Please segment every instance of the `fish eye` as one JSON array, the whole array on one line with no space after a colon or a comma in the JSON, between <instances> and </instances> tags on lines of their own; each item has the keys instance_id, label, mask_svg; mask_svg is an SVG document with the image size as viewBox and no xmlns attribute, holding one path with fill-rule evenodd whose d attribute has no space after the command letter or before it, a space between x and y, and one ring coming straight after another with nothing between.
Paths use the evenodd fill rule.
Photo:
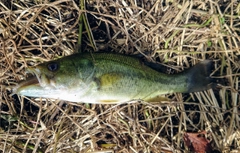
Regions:
<instances>
[{"instance_id":1,"label":"fish eye","mask_svg":"<svg viewBox=\"0 0 240 153\"><path fill-rule=\"evenodd\" d=\"M48 70L53 72L59 69L57 68L59 67L58 63L54 62L50 63L47 65Z\"/></svg>"}]
</instances>

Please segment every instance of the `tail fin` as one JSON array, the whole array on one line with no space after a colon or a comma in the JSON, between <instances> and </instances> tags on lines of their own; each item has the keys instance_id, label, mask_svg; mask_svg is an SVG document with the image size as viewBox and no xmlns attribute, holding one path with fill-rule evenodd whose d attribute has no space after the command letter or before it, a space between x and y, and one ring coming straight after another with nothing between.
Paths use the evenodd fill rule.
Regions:
<instances>
[{"instance_id":1,"label":"tail fin","mask_svg":"<svg viewBox=\"0 0 240 153\"><path fill-rule=\"evenodd\" d=\"M191 68L186 72L188 77L188 91L186 92L196 92L206 90L211 88L214 87L213 79L210 76L211 70L213 63L213 62L209 60L204 60L206 61L200 62L200 63L196 65Z\"/></svg>"}]
</instances>

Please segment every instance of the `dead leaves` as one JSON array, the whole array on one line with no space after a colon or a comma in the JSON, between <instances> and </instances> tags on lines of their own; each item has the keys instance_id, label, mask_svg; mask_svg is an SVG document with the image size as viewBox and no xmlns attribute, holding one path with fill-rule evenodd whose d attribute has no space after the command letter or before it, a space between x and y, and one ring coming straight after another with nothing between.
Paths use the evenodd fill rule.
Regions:
<instances>
[{"instance_id":1,"label":"dead leaves","mask_svg":"<svg viewBox=\"0 0 240 153\"><path fill-rule=\"evenodd\" d=\"M191 133L185 132L183 137L184 139L185 144L187 145L190 150L195 152L196 153L208 153L212 151L212 148L210 144L210 139L209 141L206 137L207 134L206 131L202 131L202 132L195 133Z\"/></svg>"}]
</instances>

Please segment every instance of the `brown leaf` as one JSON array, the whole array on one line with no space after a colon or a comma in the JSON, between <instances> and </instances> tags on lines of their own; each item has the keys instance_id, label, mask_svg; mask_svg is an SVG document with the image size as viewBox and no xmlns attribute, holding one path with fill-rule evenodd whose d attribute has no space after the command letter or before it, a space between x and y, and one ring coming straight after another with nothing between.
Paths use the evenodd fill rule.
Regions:
<instances>
[{"instance_id":1,"label":"brown leaf","mask_svg":"<svg viewBox=\"0 0 240 153\"><path fill-rule=\"evenodd\" d=\"M185 143L190 149L191 150L197 153L203 153L207 152L207 153L212 151L211 144L210 146L210 141L207 139L205 135L206 135L206 131L201 131L203 132L193 133L187 133L189 132L184 133L184 141Z\"/></svg>"}]
</instances>

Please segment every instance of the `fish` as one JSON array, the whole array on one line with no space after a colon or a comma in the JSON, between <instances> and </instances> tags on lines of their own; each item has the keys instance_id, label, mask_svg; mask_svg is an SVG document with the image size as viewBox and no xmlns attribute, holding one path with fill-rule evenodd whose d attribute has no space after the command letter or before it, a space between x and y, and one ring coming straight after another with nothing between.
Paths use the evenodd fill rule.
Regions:
<instances>
[{"instance_id":1,"label":"fish","mask_svg":"<svg viewBox=\"0 0 240 153\"><path fill-rule=\"evenodd\" d=\"M175 74L166 74L158 71L144 63L138 58L131 56L112 53L78 53L68 56L36 65L28 68L27 71L33 74L33 76L28 78L13 88L13 93L23 96L32 97L38 97L56 99L74 102L101 104L116 104L133 100L143 100L149 102L158 101L161 95L172 93L187 93L203 91L212 88L212 78L210 77L212 62L211 60L205 60L182 72Z\"/></svg>"}]
</instances>

